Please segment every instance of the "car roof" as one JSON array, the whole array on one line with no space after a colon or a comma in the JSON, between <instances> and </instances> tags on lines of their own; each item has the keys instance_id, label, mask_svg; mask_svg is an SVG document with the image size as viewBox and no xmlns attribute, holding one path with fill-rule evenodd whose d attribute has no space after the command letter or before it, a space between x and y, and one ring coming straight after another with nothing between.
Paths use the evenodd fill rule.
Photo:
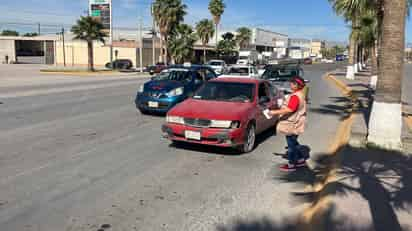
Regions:
<instances>
[{"instance_id":1,"label":"car roof","mask_svg":"<svg viewBox=\"0 0 412 231\"><path fill-rule=\"evenodd\" d=\"M250 68L248 67L253 68L255 67L251 65L247 65L238 64L230 66L230 68Z\"/></svg>"},{"instance_id":2,"label":"car roof","mask_svg":"<svg viewBox=\"0 0 412 231\"><path fill-rule=\"evenodd\" d=\"M299 64L269 64L271 65L267 65L265 69L275 70L280 69L299 69L301 68Z\"/></svg>"},{"instance_id":3,"label":"car roof","mask_svg":"<svg viewBox=\"0 0 412 231\"><path fill-rule=\"evenodd\" d=\"M230 77L220 77L209 81L214 82L219 82L236 83L248 83L257 84L261 82L268 82L265 80L263 80L255 78Z\"/></svg>"},{"instance_id":4,"label":"car roof","mask_svg":"<svg viewBox=\"0 0 412 231\"><path fill-rule=\"evenodd\" d=\"M173 68L177 68L191 70L196 70L194 71L204 68L210 69L211 68L207 65L203 65L191 64L190 66L186 66L181 64L176 64L178 65L172 65L168 66L167 70L168 69Z\"/></svg>"}]
</instances>

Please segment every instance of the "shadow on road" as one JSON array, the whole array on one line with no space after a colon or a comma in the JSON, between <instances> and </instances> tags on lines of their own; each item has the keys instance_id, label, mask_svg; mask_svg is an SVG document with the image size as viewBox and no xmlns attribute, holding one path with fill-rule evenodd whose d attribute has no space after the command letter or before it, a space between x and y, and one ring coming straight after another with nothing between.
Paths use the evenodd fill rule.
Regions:
<instances>
[{"instance_id":1,"label":"shadow on road","mask_svg":"<svg viewBox=\"0 0 412 231\"><path fill-rule=\"evenodd\" d=\"M238 220L228 225L220 225L216 228L220 231L256 231L265 230L269 231L286 230L321 230L364 231L368 230L385 231L399 231L408 230L400 221L397 214L402 211L409 213L412 205L412 158L403 153L374 148L364 149L345 146L335 156L319 155L324 157L314 161L317 167L313 170L309 169L274 177L285 183L296 183L313 185L317 182L324 182L324 187L318 192L310 192L292 193L296 201L301 203L308 202L313 207L317 206L326 196L331 196L333 202L324 210L315 214L309 221L299 218L292 218L276 222L268 218L251 221ZM357 202L350 199L360 197L362 202L367 202L369 210L364 212L370 215L372 221L361 221L357 224L352 217L344 217L349 213L339 214L339 210L334 202L352 203L353 206L349 212L358 213ZM339 163L336 181L328 182L327 178L335 171L333 163Z\"/></svg>"}]
</instances>

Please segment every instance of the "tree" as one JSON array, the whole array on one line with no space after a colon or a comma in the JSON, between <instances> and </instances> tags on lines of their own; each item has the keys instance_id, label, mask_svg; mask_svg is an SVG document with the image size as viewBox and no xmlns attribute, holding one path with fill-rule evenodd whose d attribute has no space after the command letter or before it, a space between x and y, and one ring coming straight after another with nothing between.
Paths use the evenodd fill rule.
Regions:
<instances>
[{"instance_id":1,"label":"tree","mask_svg":"<svg viewBox=\"0 0 412 231\"><path fill-rule=\"evenodd\" d=\"M38 33L34 33L36 32L32 33L26 33L22 36L27 37L33 37L38 36Z\"/></svg>"},{"instance_id":2,"label":"tree","mask_svg":"<svg viewBox=\"0 0 412 231\"><path fill-rule=\"evenodd\" d=\"M191 60L193 56L194 50L194 45L197 40L197 37L192 28L192 27L186 24L179 24L174 30L168 41L168 46L170 50L171 57L173 58L176 63L180 64Z\"/></svg>"},{"instance_id":3,"label":"tree","mask_svg":"<svg viewBox=\"0 0 412 231\"><path fill-rule=\"evenodd\" d=\"M221 20L221 16L222 16L226 7L226 6L223 1L224 0L211 0L208 8L211 13L213 17L213 20L215 24L216 28L216 47L218 43L218 26Z\"/></svg>"},{"instance_id":4,"label":"tree","mask_svg":"<svg viewBox=\"0 0 412 231\"><path fill-rule=\"evenodd\" d=\"M219 41L218 46L217 44L217 49L219 56L227 57L229 56L233 56L235 52L236 46L236 44L235 35L229 32L222 35L223 40Z\"/></svg>"},{"instance_id":5,"label":"tree","mask_svg":"<svg viewBox=\"0 0 412 231\"><path fill-rule=\"evenodd\" d=\"M183 4L181 0L155 0L153 4L153 16L159 28L160 33L161 37L160 41L162 49L161 50L161 60L167 63L168 49L167 45L169 44L168 40L171 33L179 24L179 23L183 21L186 14L186 10L187 6Z\"/></svg>"},{"instance_id":6,"label":"tree","mask_svg":"<svg viewBox=\"0 0 412 231\"><path fill-rule=\"evenodd\" d=\"M401 144L402 111L401 96L404 56L405 40L405 24L407 12L407 0L383 0L383 15L381 32L382 32L380 55L379 75L375 99L373 103L372 111L369 126L369 132L368 141L387 148L392 148L396 149L400 148Z\"/></svg>"},{"instance_id":7,"label":"tree","mask_svg":"<svg viewBox=\"0 0 412 231\"><path fill-rule=\"evenodd\" d=\"M249 28L245 27L241 27L237 29L237 31L236 40L238 44L241 49L247 48L249 46L252 35L252 31Z\"/></svg>"},{"instance_id":8,"label":"tree","mask_svg":"<svg viewBox=\"0 0 412 231\"><path fill-rule=\"evenodd\" d=\"M88 50L88 67L89 71L94 71L93 45L93 42L97 40L103 43L105 42L104 38L108 35L103 32L103 24L98 21L92 17L88 16L81 16L77 23L71 29L71 31L74 35L74 39L82 40L87 42Z\"/></svg>"},{"instance_id":9,"label":"tree","mask_svg":"<svg viewBox=\"0 0 412 231\"><path fill-rule=\"evenodd\" d=\"M203 19L197 23L196 28L197 34L201 41L203 46L204 58L204 63L206 63L206 47L205 47L209 42L211 37L214 35L215 31L214 26L212 21L207 19Z\"/></svg>"},{"instance_id":10,"label":"tree","mask_svg":"<svg viewBox=\"0 0 412 231\"><path fill-rule=\"evenodd\" d=\"M19 33L17 31L9 30L4 30L1 32L1 36L19 36Z\"/></svg>"},{"instance_id":11,"label":"tree","mask_svg":"<svg viewBox=\"0 0 412 231\"><path fill-rule=\"evenodd\" d=\"M332 5L334 10L338 15L343 16L346 21L351 23L350 43L349 50L349 64L347 74L347 78L354 79L354 75L356 71L357 67L357 51L358 43L356 35L356 30L358 26L358 20L361 13L363 11L371 6L373 0L328 0Z\"/></svg>"}]
</instances>

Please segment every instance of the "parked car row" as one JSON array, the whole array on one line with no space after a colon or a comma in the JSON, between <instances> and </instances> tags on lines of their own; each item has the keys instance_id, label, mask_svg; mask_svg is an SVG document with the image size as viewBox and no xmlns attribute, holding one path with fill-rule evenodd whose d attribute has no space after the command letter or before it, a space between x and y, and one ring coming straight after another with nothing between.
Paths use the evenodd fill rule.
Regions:
<instances>
[{"instance_id":1,"label":"parked car row","mask_svg":"<svg viewBox=\"0 0 412 231\"><path fill-rule=\"evenodd\" d=\"M289 79L297 75L303 76L303 70L297 65L266 65L264 74L259 76L255 66L243 65L236 65L229 67L226 73L219 76L210 65L186 65L172 65L162 70L159 74L154 76L140 87L137 92L135 102L136 108L144 114L151 113L159 113L166 114L166 121L162 128L163 136L173 142L183 142L235 148L242 152L251 152L255 145L256 135L274 126L278 117L268 119L264 114L263 110L279 108L282 104L286 93L288 93L287 84Z\"/></svg>"}]
</instances>

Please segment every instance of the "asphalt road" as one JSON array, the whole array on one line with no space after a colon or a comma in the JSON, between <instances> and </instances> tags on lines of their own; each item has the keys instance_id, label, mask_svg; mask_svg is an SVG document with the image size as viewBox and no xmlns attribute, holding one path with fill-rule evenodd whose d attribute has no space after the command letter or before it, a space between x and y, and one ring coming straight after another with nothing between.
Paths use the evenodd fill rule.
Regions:
<instances>
[{"instance_id":1,"label":"asphalt road","mask_svg":"<svg viewBox=\"0 0 412 231\"><path fill-rule=\"evenodd\" d=\"M66 82L50 81L32 85L5 87L5 76L0 73L0 147L0 226L2 231L22 231L97 230L103 225L108 230L215 230L223 227L228 228L240 221L258 221L266 218L278 222L302 213L304 204L293 197L293 192L302 192L306 186L284 181L277 167L285 161L271 154L275 152L284 152L285 140L269 131L259 138L259 144L254 152L246 155L236 155L229 150L188 145L177 148L170 146L170 142L161 138L160 127L165 118L157 116L144 116L137 112L133 102L136 91L144 79L120 79L104 83L96 79ZM326 152L336 133L341 118L333 113L341 93L321 78L324 73L337 67L333 65L314 65L305 68L305 77L311 80L310 93L312 102L307 131L300 141L311 146L313 156Z\"/></svg>"}]
</instances>

